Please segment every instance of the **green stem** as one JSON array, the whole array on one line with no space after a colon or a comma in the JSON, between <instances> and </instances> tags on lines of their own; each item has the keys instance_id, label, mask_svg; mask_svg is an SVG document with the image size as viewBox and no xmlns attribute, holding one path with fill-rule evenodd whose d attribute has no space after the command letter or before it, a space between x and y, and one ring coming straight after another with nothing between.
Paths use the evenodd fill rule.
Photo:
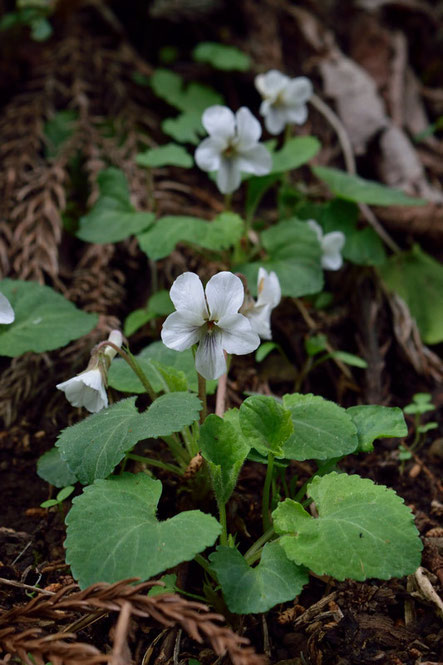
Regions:
<instances>
[{"instance_id":1,"label":"green stem","mask_svg":"<svg viewBox=\"0 0 443 665\"><path fill-rule=\"evenodd\" d=\"M163 436L161 437L165 442L176 459L177 461L181 460L186 467L190 460L189 456L183 448L182 446L176 438L174 434L170 436Z\"/></svg>"},{"instance_id":2,"label":"green stem","mask_svg":"<svg viewBox=\"0 0 443 665\"><path fill-rule=\"evenodd\" d=\"M209 563L208 562L202 555L198 554L194 557L194 559L205 571L218 585L218 580L214 572L211 568Z\"/></svg>"},{"instance_id":3,"label":"green stem","mask_svg":"<svg viewBox=\"0 0 443 665\"><path fill-rule=\"evenodd\" d=\"M268 454L268 459L266 475L263 491L262 506L262 514L263 528L265 532L271 527L272 523L269 511L270 505L270 491L273 473L274 461L274 455L271 453Z\"/></svg>"},{"instance_id":4,"label":"green stem","mask_svg":"<svg viewBox=\"0 0 443 665\"><path fill-rule=\"evenodd\" d=\"M255 561L255 556L257 552L261 550L264 544L270 540L275 534L274 528L270 527L267 531L265 531L262 535L249 549L244 556L245 560L249 563L250 559L254 559Z\"/></svg>"},{"instance_id":5,"label":"green stem","mask_svg":"<svg viewBox=\"0 0 443 665\"><path fill-rule=\"evenodd\" d=\"M97 350L109 346L116 350L119 355L124 359L138 377L145 389L147 393L153 401L157 398L157 394L154 391L149 381L146 376L137 363L134 358L130 351L125 351L112 342L106 340L102 342L98 345Z\"/></svg>"},{"instance_id":6,"label":"green stem","mask_svg":"<svg viewBox=\"0 0 443 665\"><path fill-rule=\"evenodd\" d=\"M207 403L206 384L206 380L197 371L198 381L198 396L202 403L203 407L200 413L200 425L204 422L207 416Z\"/></svg>"},{"instance_id":7,"label":"green stem","mask_svg":"<svg viewBox=\"0 0 443 665\"><path fill-rule=\"evenodd\" d=\"M306 492L307 487L312 481L316 476L320 476L325 474L331 469L340 461L341 457L337 458L331 459L322 464L318 469L302 486L294 498L294 501L300 502Z\"/></svg>"},{"instance_id":8,"label":"green stem","mask_svg":"<svg viewBox=\"0 0 443 665\"><path fill-rule=\"evenodd\" d=\"M130 459L144 463L148 465L164 469L173 473L180 476L183 476L185 472L177 466L162 462L156 459L130 453L126 455L126 459Z\"/></svg>"},{"instance_id":9,"label":"green stem","mask_svg":"<svg viewBox=\"0 0 443 665\"><path fill-rule=\"evenodd\" d=\"M218 506L220 523L222 527L222 531L220 535L220 544L223 546L227 546L228 544L227 521L226 510L226 504L222 502L217 502Z\"/></svg>"},{"instance_id":10,"label":"green stem","mask_svg":"<svg viewBox=\"0 0 443 665\"><path fill-rule=\"evenodd\" d=\"M226 213L227 212L231 211L232 197L232 193L228 193L230 194L225 194L224 201L224 205Z\"/></svg>"}]
</instances>

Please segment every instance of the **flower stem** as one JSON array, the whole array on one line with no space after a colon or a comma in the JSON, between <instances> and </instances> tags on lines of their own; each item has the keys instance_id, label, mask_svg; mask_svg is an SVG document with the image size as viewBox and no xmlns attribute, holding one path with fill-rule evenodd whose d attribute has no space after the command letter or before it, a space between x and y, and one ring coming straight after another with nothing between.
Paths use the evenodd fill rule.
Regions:
<instances>
[{"instance_id":1,"label":"flower stem","mask_svg":"<svg viewBox=\"0 0 443 665\"><path fill-rule=\"evenodd\" d=\"M156 459L151 458L130 453L128 453L125 459L130 459L144 463L148 465L164 469L173 473L180 476L183 476L185 472L177 466L162 462Z\"/></svg>"},{"instance_id":2,"label":"flower stem","mask_svg":"<svg viewBox=\"0 0 443 665\"><path fill-rule=\"evenodd\" d=\"M232 195L232 193L228 193L230 194L225 194L224 201L224 205L226 213L227 212L231 211Z\"/></svg>"},{"instance_id":3,"label":"flower stem","mask_svg":"<svg viewBox=\"0 0 443 665\"><path fill-rule=\"evenodd\" d=\"M206 379L197 372L198 380L198 396L202 403L203 407L200 413L200 425L204 422L207 416L207 402L206 383Z\"/></svg>"},{"instance_id":4,"label":"flower stem","mask_svg":"<svg viewBox=\"0 0 443 665\"><path fill-rule=\"evenodd\" d=\"M268 454L268 459L266 476L263 490L262 507L262 515L263 527L265 532L271 528L272 522L269 511L270 505L270 491L273 474L274 460L274 455L271 453Z\"/></svg>"},{"instance_id":5,"label":"flower stem","mask_svg":"<svg viewBox=\"0 0 443 665\"><path fill-rule=\"evenodd\" d=\"M263 545L271 539L275 534L274 528L270 527L267 531L265 531L262 535L249 549L245 554L244 557L248 564L253 560L255 560L256 554L262 549Z\"/></svg>"},{"instance_id":6,"label":"flower stem","mask_svg":"<svg viewBox=\"0 0 443 665\"><path fill-rule=\"evenodd\" d=\"M144 387L146 391L153 401L156 399L157 395L154 391L150 383L133 356L129 351L125 351L112 342L106 340L102 342L98 345L97 350L109 346L116 350L132 369L139 379Z\"/></svg>"},{"instance_id":7,"label":"flower stem","mask_svg":"<svg viewBox=\"0 0 443 665\"><path fill-rule=\"evenodd\" d=\"M226 509L226 504L222 502L217 502L218 506L219 513L220 523L222 527L222 531L220 535L220 543L223 547L228 545L227 522Z\"/></svg>"}]
</instances>

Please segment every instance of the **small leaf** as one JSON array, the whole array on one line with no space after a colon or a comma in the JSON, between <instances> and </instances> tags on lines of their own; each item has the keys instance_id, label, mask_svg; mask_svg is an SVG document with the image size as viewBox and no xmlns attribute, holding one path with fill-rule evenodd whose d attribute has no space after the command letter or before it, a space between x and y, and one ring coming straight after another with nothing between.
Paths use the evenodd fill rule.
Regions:
<instances>
[{"instance_id":1,"label":"small leaf","mask_svg":"<svg viewBox=\"0 0 443 665\"><path fill-rule=\"evenodd\" d=\"M294 430L291 418L291 413L283 408L272 396L254 395L246 399L241 405L239 418L242 431L244 436L251 446L264 455L272 454L278 457L284 457L284 444L291 435Z\"/></svg>"},{"instance_id":2,"label":"small leaf","mask_svg":"<svg viewBox=\"0 0 443 665\"><path fill-rule=\"evenodd\" d=\"M62 502L71 495L75 488L72 486L68 485L60 490L57 494L56 497L58 503Z\"/></svg>"},{"instance_id":3,"label":"small leaf","mask_svg":"<svg viewBox=\"0 0 443 665\"><path fill-rule=\"evenodd\" d=\"M249 56L235 47L213 42L200 42L194 49L192 53L193 59L197 62L207 63L217 69L227 71L249 71L251 64L251 60Z\"/></svg>"},{"instance_id":4,"label":"small leaf","mask_svg":"<svg viewBox=\"0 0 443 665\"><path fill-rule=\"evenodd\" d=\"M343 351L337 350L339 351L334 351L328 354L327 353L327 357L335 358L351 366L362 368L368 368L368 363L364 359L356 355Z\"/></svg>"},{"instance_id":5,"label":"small leaf","mask_svg":"<svg viewBox=\"0 0 443 665\"><path fill-rule=\"evenodd\" d=\"M98 244L118 242L147 229L154 223L155 214L146 212L136 212L129 199L129 191L125 174L116 168L110 168L101 172L98 177L100 196L97 202L88 214L80 218L79 229L76 236L85 241Z\"/></svg>"},{"instance_id":6,"label":"small leaf","mask_svg":"<svg viewBox=\"0 0 443 665\"><path fill-rule=\"evenodd\" d=\"M49 287L35 282L5 279L0 282L0 292L8 298L15 313L15 319L12 324L0 325L0 354L5 356L14 357L30 351L38 353L55 349L64 346L70 342L90 332L97 325L98 318L96 314L91 314L80 311L69 301Z\"/></svg>"},{"instance_id":7,"label":"small leaf","mask_svg":"<svg viewBox=\"0 0 443 665\"><path fill-rule=\"evenodd\" d=\"M262 362L274 349L279 349L279 345L274 342L265 342L260 345L255 354L255 360L258 362Z\"/></svg>"},{"instance_id":8,"label":"small leaf","mask_svg":"<svg viewBox=\"0 0 443 665\"><path fill-rule=\"evenodd\" d=\"M402 252L392 255L387 263L379 268L383 282L389 289L396 292L407 304L412 316L416 321L424 342L428 344L436 344L443 341L443 265L422 250L419 246L415 245L410 251Z\"/></svg>"},{"instance_id":9,"label":"small leaf","mask_svg":"<svg viewBox=\"0 0 443 665\"><path fill-rule=\"evenodd\" d=\"M150 149L136 155L136 163L140 166L150 168L157 168L167 166L175 166L185 168L191 168L194 163L193 159L183 147L173 143L170 143L156 148Z\"/></svg>"},{"instance_id":10,"label":"small leaf","mask_svg":"<svg viewBox=\"0 0 443 665\"><path fill-rule=\"evenodd\" d=\"M305 164L319 152L321 145L317 138L312 136L301 136L292 138L285 142L282 148L272 154L273 162L270 174L279 173L284 173L297 168Z\"/></svg>"},{"instance_id":11,"label":"small leaf","mask_svg":"<svg viewBox=\"0 0 443 665\"><path fill-rule=\"evenodd\" d=\"M283 397L284 407L290 411L294 428L294 432L286 442L284 446L284 457L301 461L309 459L323 460L342 456L355 451L358 445L357 430L351 418L344 409L332 402L311 394L290 394Z\"/></svg>"},{"instance_id":12,"label":"small leaf","mask_svg":"<svg viewBox=\"0 0 443 665\"><path fill-rule=\"evenodd\" d=\"M138 236L140 246L150 259L157 260L168 256L179 242L190 243L198 247L216 251L226 249L238 243L243 233L244 227L244 222L238 215L228 212L219 214L212 222L192 217L182 216L167 216L159 219L152 229Z\"/></svg>"},{"instance_id":13,"label":"small leaf","mask_svg":"<svg viewBox=\"0 0 443 665\"><path fill-rule=\"evenodd\" d=\"M327 339L326 335L322 334L313 335L305 339L305 349L308 355L312 357L325 350L327 343Z\"/></svg>"},{"instance_id":14,"label":"small leaf","mask_svg":"<svg viewBox=\"0 0 443 665\"><path fill-rule=\"evenodd\" d=\"M165 369L172 368L184 372L189 390L198 393L198 383L194 357L191 349L182 352L178 352L167 348L162 342L158 341L151 344L140 352L135 358L151 384L154 391L159 392L164 390L163 379L158 375L158 371L152 361L159 363ZM108 376L108 384L112 387L123 392L139 394L145 394L145 389L138 378L124 360L120 358L116 358L111 365ZM216 390L217 381L207 381L207 394L211 394Z\"/></svg>"},{"instance_id":15,"label":"small leaf","mask_svg":"<svg viewBox=\"0 0 443 665\"><path fill-rule=\"evenodd\" d=\"M135 405L135 397L120 401L110 407L90 416L73 426L64 429L59 436L56 443L61 455L80 482L84 484L91 483L98 478L106 478L122 460L126 452L132 449L138 441L145 439L166 436L181 430L184 426L192 424L198 417L202 405L194 393L173 392L159 397L146 411L139 413Z\"/></svg>"},{"instance_id":16,"label":"small leaf","mask_svg":"<svg viewBox=\"0 0 443 665\"><path fill-rule=\"evenodd\" d=\"M277 604L293 600L301 591L303 587L308 581L308 574L305 568L297 565L288 559L283 549L278 542L271 542L264 546L260 562L254 569L248 565L243 557L237 549L219 546L215 552L210 555L209 560L218 577L226 603L230 611L238 614L261 613L266 612Z\"/></svg>"},{"instance_id":17,"label":"small leaf","mask_svg":"<svg viewBox=\"0 0 443 665\"><path fill-rule=\"evenodd\" d=\"M375 439L391 437L402 437L407 436L408 431L401 408L395 407L388 407L376 405L362 405L348 408L346 411L351 417L357 429L358 441L358 451L368 452L373 450L373 443Z\"/></svg>"},{"instance_id":18,"label":"small leaf","mask_svg":"<svg viewBox=\"0 0 443 665\"><path fill-rule=\"evenodd\" d=\"M160 595L166 593L176 593L177 574L166 574L161 577L159 581L163 582L165 586L154 586L149 590L147 595L150 597Z\"/></svg>"},{"instance_id":19,"label":"small leaf","mask_svg":"<svg viewBox=\"0 0 443 665\"><path fill-rule=\"evenodd\" d=\"M275 271L280 281L281 289L284 296L298 297L319 292L323 286L323 271L321 267L321 249L315 233L309 227L306 223L294 218L279 223L263 232L260 237L268 255L267 259L251 263L236 266L236 270L245 274L252 292L256 293L256 288L258 271L261 266L268 271Z\"/></svg>"},{"instance_id":20,"label":"small leaf","mask_svg":"<svg viewBox=\"0 0 443 665\"><path fill-rule=\"evenodd\" d=\"M50 499L41 503L40 506L41 508L45 508L45 509L53 507L59 504L60 503L56 500L54 499Z\"/></svg>"},{"instance_id":21,"label":"small leaf","mask_svg":"<svg viewBox=\"0 0 443 665\"><path fill-rule=\"evenodd\" d=\"M207 107L218 104L223 104L223 98L211 88L198 83L193 82L186 86L182 77L176 73L163 69L157 69L151 77L150 84L156 95L168 102L171 105L184 112L198 112L201 114Z\"/></svg>"},{"instance_id":22,"label":"small leaf","mask_svg":"<svg viewBox=\"0 0 443 665\"><path fill-rule=\"evenodd\" d=\"M92 485L84 489L83 494L73 500L73 506L67 517L66 560L71 566L73 576L77 579L81 588L100 582L113 583L126 578L135 577L146 580L184 561L190 560L197 554L213 544L221 531L221 527L215 518L198 510L186 511L164 521L158 521L156 517L157 506L161 493L161 482L141 473L135 475L125 473L107 480L98 480Z\"/></svg>"},{"instance_id":23,"label":"small leaf","mask_svg":"<svg viewBox=\"0 0 443 665\"><path fill-rule=\"evenodd\" d=\"M168 290L159 290L150 297L146 307L135 310L129 314L125 320L124 327L124 334L128 337L135 332L146 323L158 316L165 316L174 311L174 307L170 299Z\"/></svg>"},{"instance_id":24,"label":"small leaf","mask_svg":"<svg viewBox=\"0 0 443 665\"><path fill-rule=\"evenodd\" d=\"M53 447L39 458L37 465L37 475L50 484L58 488L63 488L77 481L75 474L71 472L66 462L61 459L59 448Z\"/></svg>"},{"instance_id":25,"label":"small leaf","mask_svg":"<svg viewBox=\"0 0 443 665\"><path fill-rule=\"evenodd\" d=\"M280 542L289 559L300 565L305 565L318 575L331 575L340 581L349 578L360 581L370 578L388 579L414 573L420 563L421 542L410 510L395 492L383 486L377 486L371 480L344 474L331 473L321 477L316 477L308 487L308 494L315 502L319 517L315 520L297 502L287 499L277 507L273 514L275 531L281 535Z\"/></svg>"},{"instance_id":26,"label":"small leaf","mask_svg":"<svg viewBox=\"0 0 443 665\"><path fill-rule=\"evenodd\" d=\"M53 29L51 23L44 17L39 17L31 22L31 36L34 41L42 42L47 40L51 36Z\"/></svg>"},{"instance_id":27,"label":"small leaf","mask_svg":"<svg viewBox=\"0 0 443 665\"><path fill-rule=\"evenodd\" d=\"M181 143L189 143L196 145L201 141L201 137L206 133L201 120L201 112L190 111L181 113L176 118L168 118L163 121L161 125L163 132L177 141Z\"/></svg>"},{"instance_id":28,"label":"small leaf","mask_svg":"<svg viewBox=\"0 0 443 665\"><path fill-rule=\"evenodd\" d=\"M409 197L401 191L382 185L375 181L367 180L334 168L316 166L310 168L318 178L326 183L334 194L350 201L372 205L386 206L391 205L423 205L427 202L423 199Z\"/></svg>"}]
</instances>

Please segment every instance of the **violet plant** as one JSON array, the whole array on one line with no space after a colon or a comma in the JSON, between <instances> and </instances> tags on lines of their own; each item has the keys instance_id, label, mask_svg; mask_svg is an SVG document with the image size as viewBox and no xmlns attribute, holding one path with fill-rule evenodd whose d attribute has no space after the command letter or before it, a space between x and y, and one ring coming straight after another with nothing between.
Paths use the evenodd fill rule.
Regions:
<instances>
[{"instance_id":1,"label":"violet plant","mask_svg":"<svg viewBox=\"0 0 443 665\"><path fill-rule=\"evenodd\" d=\"M75 405L87 407L93 414L61 432L54 448L39 459L38 474L58 488L78 482L84 486L67 516L66 559L81 587L100 581L114 582L128 577L152 578L183 562L193 560L203 569L199 594L234 613L258 613L297 597L311 573L343 579L389 578L413 573L420 564L421 544L411 511L394 491L338 469L338 462L348 454L366 454L380 437L403 437L407 432L401 409L364 404L346 409L323 397L296 392L282 396L251 395L238 407L208 415L207 394L224 381L235 356L254 352L261 341L271 339L271 315L283 296L297 298L323 291L323 269L338 270L344 258L359 265L385 265L387 255L374 231L357 227L357 202L409 203L407 196L371 182L316 166L313 171L337 197L317 207L314 222L311 204L285 175L309 161L321 147L316 137L286 135L283 143L260 144L261 126L245 106L234 114L216 93L194 83L186 87L178 76L164 71L153 74L151 87L182 114L162 126L176 141L198 145L194 160L202 170L215 173L216 186L225 197L226 210L211 221L187 216L158 217L154 208L142 213L133 208L125 175L112 167L99 175L100 197L91 211L80 220L77 236L89 242L116 242L133 234L152 263L169 255L178 243L189 244L204 256L214 256L226 266L203 285L198 274L186 272L176 278L169 292L149 303L138 319L139 327L157 313L165 316L160 340L151 344L134 357L118 335L97 345L87 371L58 385ZM257 77L256 85L263 97L261 111L268 131L275 135L290 125L305 122L312 87L307 79L293 79L274 71ZM261 533L248 540L232 531L227 508L242 469L249 459L263 463L264 479L261 497ZM172 474L196 500L195 507L159 521L156 514L163 486L155 473ZM148 170L173 162L190 169L190 154L179 145L145 152L137 161ZM255 214L265 193L276 189L279 216L274 225L255 227ZM309 461L317 470L304 482L293 475L292 461ZM233 211L231 196L241 185L246 176L245 208L241 215ZM105 385L130 396L108 405ZM133 460L144 465L144 471L127 472ZM147 394L148 406L140 406L136 395ZM211 496L215 498L217 517L208 507ZM280 483L282 468L292 482ZM153 172L149 172L149 186L156 187ZM199 142L205 129L209 135Z\"/></svg>"}]
</instances>

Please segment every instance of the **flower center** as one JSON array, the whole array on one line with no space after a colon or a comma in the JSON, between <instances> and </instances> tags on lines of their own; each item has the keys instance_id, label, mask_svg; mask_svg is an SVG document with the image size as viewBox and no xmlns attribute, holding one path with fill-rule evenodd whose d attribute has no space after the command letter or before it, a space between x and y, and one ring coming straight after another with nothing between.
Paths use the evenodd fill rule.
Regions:
<instances>
[{"instance_id":1,"label":"flower center","mask_svg":"<svg viewBox=\"0 0 443 665\"><path fill-rule=\"evenodd\" d=\"M216 325L216 322L212 320L208 320L207 323L207 332L210 334L212 334Z\"/></svg>"}]
</instances>

